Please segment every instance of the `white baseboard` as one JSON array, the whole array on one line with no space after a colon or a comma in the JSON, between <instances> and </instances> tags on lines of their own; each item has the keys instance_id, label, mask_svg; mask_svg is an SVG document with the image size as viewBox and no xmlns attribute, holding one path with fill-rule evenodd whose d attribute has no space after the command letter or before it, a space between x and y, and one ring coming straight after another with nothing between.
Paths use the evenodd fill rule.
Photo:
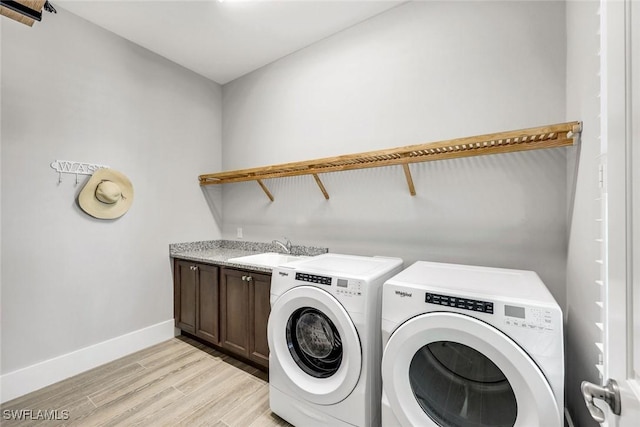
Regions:
<instances>
[{"instance_id":1,"label":"white baseboard","mask_svg":"<svg viewBox=\"0 0 640 427\"><path fill-rule=\"evenodd\" d=\"M0 376L0 402L3 403L91 369L132 353L175 337L174 319L171 319L94 345L35 364Z\"/></svg>"}]
</instances>

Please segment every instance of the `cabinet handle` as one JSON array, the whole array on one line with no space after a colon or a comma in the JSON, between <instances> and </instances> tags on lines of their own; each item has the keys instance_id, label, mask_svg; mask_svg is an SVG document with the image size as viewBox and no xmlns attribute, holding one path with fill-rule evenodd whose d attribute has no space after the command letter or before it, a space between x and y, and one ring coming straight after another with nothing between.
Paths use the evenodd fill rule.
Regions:
<instances>
[{"instance_id":1,"label":"cabinet handle","mask_svg":"<svg viewBox=\"0 0 640 427\"><path fill-rule=\"evenodd\" d=\"M246 280L248 281L252 281L252 277L251 276L247 276Z\"/></svg>"},{"instance_id":2,"label":"cabinet handle","mask_svg":"<svg viewBox=\"0 0 640 427\"><path fill-rule=\"evenodd\" d=\"M190 269L193 271L195 271L199 268L196 266L190 266Z\"/></svg>"}]
</instances>

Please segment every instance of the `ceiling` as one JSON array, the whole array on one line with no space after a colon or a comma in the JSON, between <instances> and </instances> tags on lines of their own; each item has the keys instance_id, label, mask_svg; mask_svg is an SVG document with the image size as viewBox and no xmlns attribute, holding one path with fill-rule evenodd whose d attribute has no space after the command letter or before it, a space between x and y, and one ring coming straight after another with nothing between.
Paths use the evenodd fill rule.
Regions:
<instances>
[{"instance_id":1,"label":"ceiling","mask_svg":"<svg viewBox=\"0 0 640 427\"><path fill-rule=\"evenodd\" d=\"M371 1L349 0L292 0L286 1L264 0L145 0L141 1L127 0L90 1L50 0L53 5L64 9L181 65L220 84L224 84L298 50L401 4L403 0L377 0ZM46 14L42 19L55 19L55 15Z\"/></svg>"}]
</instances>

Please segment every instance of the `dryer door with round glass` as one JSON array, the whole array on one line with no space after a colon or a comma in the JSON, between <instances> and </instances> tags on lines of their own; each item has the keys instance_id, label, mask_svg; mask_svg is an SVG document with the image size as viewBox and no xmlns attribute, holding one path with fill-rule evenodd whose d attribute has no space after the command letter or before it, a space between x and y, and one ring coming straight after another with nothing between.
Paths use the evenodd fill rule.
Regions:
<instances>
[{"instance_id":1,"label":"dryer door with round glass","mask_svg":"<svg viewBox=\"0 0 640 427\"><path fill-rule=\"evenodd\" d=\"M348 314L340 303L329 292L310 286L298 286L286 292L278 298L271 310L268 328L268 338L271 356L276 358L282 366L290 386L298 391L300 396L311 402L319 404L333 404L341 401L348 396L358 383L362 364L361 344L356 329Z\"/></svg>"},{"instance_id":2,"label":"dryer door with round glass","mask_svg":"<svg viewBox=\"0 0 640 427\"><path fill-rule=\"evenodd\" d=\"M496 328L477 319L463 314L436 312L417 316L404 323L393 332L385 348L382 365L383 387L393 412L403 426L488 427L561 426L560 412L551 388L538 366L514 341Z\"/></svg>"}]
</instances>

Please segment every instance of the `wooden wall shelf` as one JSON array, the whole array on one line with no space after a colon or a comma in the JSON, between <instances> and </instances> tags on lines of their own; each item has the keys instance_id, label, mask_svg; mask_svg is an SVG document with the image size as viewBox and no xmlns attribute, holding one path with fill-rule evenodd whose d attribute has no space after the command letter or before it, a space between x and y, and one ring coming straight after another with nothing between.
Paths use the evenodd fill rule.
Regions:
<instances>
[{"instance_id":1,"label":"wooden wall shelf","mask_svg":"<svg viewBox=\"0 0 640 427\"><path fill-rule=\"evenodd\" d=\"M274 199L262 180L266 179L305 175L312 175L326 199L330 198L318 175L322 173L398 165L403 167L410 193L415 196L415 189L408 165L412 163L493 154L569 146L575 144L582 127L581 122L576 121L539 127L454 139L449 140L326 158L217 173L199 175L200 185L210 185L252 181L256 181L272 202Z\"/></svg>"},{"instance_id":2,"label":"wooden wall shelf","mask_svg":"<svg viewBox=\"0 0 640 427\"><path fill-rule=\"evenodd\" d=\"M34 23L36 19L40 22L43 8L45 7L46 0L19 0L11 2L12 1L0 3L0 15L2 15L31 27ZM13 8L26 11L25 13L21 13L14 10Z\"/></svg>"}]
</instances>

